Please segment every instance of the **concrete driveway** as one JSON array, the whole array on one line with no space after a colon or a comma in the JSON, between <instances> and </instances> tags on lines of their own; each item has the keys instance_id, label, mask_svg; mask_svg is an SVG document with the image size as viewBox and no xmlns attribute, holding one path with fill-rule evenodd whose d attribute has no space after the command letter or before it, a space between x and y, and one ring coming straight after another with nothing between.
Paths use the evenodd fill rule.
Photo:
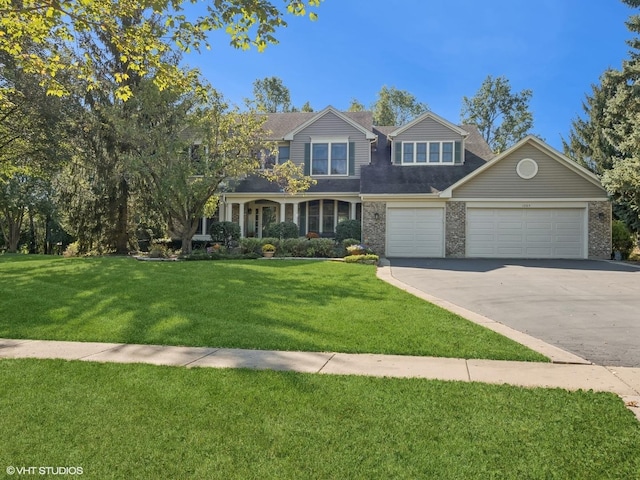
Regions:
<instances>
[{"instance_id":1,"label":"concrete driveway","mask_svg":"<svg viewBox=\"0 0 640 480\"><path fill-rule=\"evenodd\" d=\"M395 278L424 292L485 316L582 357L599 365L640 367L640 269L629 265L602 261L574 260L505 260L483 259L391 259L391 273Z\"/></svg>"}]
</instances>

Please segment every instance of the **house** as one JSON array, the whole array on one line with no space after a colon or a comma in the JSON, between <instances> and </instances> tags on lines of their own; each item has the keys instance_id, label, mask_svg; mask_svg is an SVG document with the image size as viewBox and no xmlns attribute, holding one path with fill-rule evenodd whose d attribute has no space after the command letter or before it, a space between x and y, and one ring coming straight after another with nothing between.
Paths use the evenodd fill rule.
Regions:
<instances>
[{"instance_id":1,"label":"house","mask_svg":"<svg viewBox=\"0 0 640 480\"><path fill-rule=\"evenodd\" d=\"M291 221L299 226L301 236L313 231L321 236L332 236L338 223L346 218L362 221L363 241L380 254L389 257L609 258L611 249L611 208L608 198L597 177L535 137L530 135L499 155L495 156L474 126L458 126L429 111L404 126L373 126L371 112L340 112L330 106L321 111L270 114L265 125L271 140L278 143L278 156L266 160L264 167L288 160L304 166L304 171L318 182L306 192L294 195L282 194L275 185L256 175L238 181L232 190L223 195L217 220L230 220L240 225L243 236L263 236L265 227L274 222ZM203 220L197 239L206 239L207 220Z\"/></svg>"}]
</instances>

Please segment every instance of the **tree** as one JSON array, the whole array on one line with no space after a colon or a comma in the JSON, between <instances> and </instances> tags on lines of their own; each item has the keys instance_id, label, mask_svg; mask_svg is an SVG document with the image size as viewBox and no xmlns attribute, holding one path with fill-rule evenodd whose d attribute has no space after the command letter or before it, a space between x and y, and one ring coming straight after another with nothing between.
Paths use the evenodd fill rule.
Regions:
<instances>
[{"instance_id":1,"label":"tree","mask_svg":"<svg viewBox=\"0 0 640 480\"><path fill-rule=\"evenodd\" d=\"M592 86L592 94L588 95L582 106L586 117L574 119L568 141L563 140L565 153L571 158L598 174L613 201L614 215L623 220L633 231L640 231L640 129L640 40L637 36L640 32L640 16L636 14L630 17L627 26L636 36L627 42L632 49L628 60L624 61L621 70L611 69L604 72L600 78L600 84ZM636 8L640 7L640 0L622 0L628 5Z\"/></svg>"},{"instance_id":2,"label":"tree","mask_svg":"<svg viewBox=\"0 0 640 480\"><path fill-rule=\"evenodd\" d=\"M372 106L374 124L382 126L385 125L389 126L402 125L407 123L421 114L429 110L428 105L417 101L416 97L409 92L392 87L383 86L378 94L378 98Z\"/></svg>"},{"instance_id":3,"label":"tree","mask_svg":"<svg viewBox=\"0 0 640 480\"><path fill-rule=\"evenodd\" d=\"M101 80L94 75L94 69L100 60L81 41L82 36L103 34L114 39L114 47L119 53L120 65L112 72L117 81L116 96L122 99L129 98L132 92L126 78L133 73L142 76L153 73L155 84L162 89L169 86L187 88L193 84L179 66L166 61L166 56L175 46L183 51L208 47L207 33L212 30L224 29L230 37L230 44L237 48L247 49L253 46L262 51L269 44L277 43L275 29L287 26L285 15L317 17L315 12L307 12L310 7L318 7L321 0L285 0L283 7L277 6L273 0L248 1L244 0L215 0L208 2L206 13L198 17L186 16L184 6L194 2L184 0L170 0L115 1L109 0L68 0L60 2L17 2L13 0L0 0L0 50L9 54L26 73L41 75L49 93L59 95L68 93L68 87L60 80L62 71L69 71L76 77L85 80L90 88L95 88ZM123 33L118 19L138 17L143 21L128 26ZM42 48L33 54L24 55L24 39L29 39L33 44ZM76 53L76 60L70 63L66 55L70 50Z\"/></svg>"},{"instance_id":4,"label":"tree","mask_svg":"<svg viewBox=\"0 0 640 480\"><path fill-rule=\"evenodd\" d=\"M66 129L67 119L73 117L75 112L69 108L70 101L47 96L44 88L40 87L38 77L27 74L19 68L10 56L0 51L0 82L6 89L6 94L0 101L0 227L9 251L16 252L22 232L25 214L32 220L48 198L48 183L66 158L68 150Z\"/></svg>"},{"instance_id":5,"label":"tree","mask_svg":"<svg viewBox=\"0 0 640 480\"><path fill-rule=\"evenodd\" d=\"M484 139L495 153L502 152L526 136L533 127L533 116L529 109L529 102L532 96L532 91L527 89L517 93L512 93L509 80L504 76L493 78L490 74L483 82L475 96L470 98L464 96L462 101L461 118L462 123L476 125Z\"/></svg>"},{"instance_id":6,"label":"tree","mask_svg":"<svg viewBox=\"0 0 640 480\"><path fill-rule=\"evenodd\" d=\"M261 172L262 176L271 182L277 184L281 191L286 194L293 195L308 190L311 186L317 184L316 180L309 176L305 176L301 165L297 165L288 159L285 163L274 165L272 169Z\"/></svg>"},{"instance_id":7,"label":"tree","mask_svg":"<svg viewBox=\"0 0 640 480\"><path fill-rule=\"evenodd\" d=\"M355 98L352 98L352 99L348 108L347 111L352 112L366 111L366 107Z\"/></svg>"},{"instance_id":8,"label":"tree","mask_svg":"<svg viewBox=\"0 0 640 480\"><path fill-rule=\"evenodd\" d=\"M280 78L276 77L268 77L254 81L253 90L256 107L260 112L269 113L286 112L291 111L290 90L285 86Z\"/></svg>"},{"instance_id":9,"label":"tree","mask_svg":"<svg viewBox=\"0 0 640 480\"><path fill-rule=\"evenodd\" d=\"M160 116L166 118L172 116L176 119L165 123L165 128L156 129L147 142L146 153L139 156L139 172L147 189L153 197L154 202L169 224L169 230L182 241L182 252L188 255L191 251L191 243L201 218L215 211L221 187L227 181L255 172L260 167L256 153L265 148L264 140L265 136L262 126L266 118L253 112L240 112L236 109L231 109L220 95L212 91L206 104L199 104L200 98L182 95L172 102L166 102L166 113ZM157 92L158 96L168 92ZM150 118L158 118L157 113Z\"/></svg>"},{"instance_id":10,"label":"tree","mask_svg":"<svg viewBox=\"0 0 640 480\"><path fill-rule=\"evenodd\" d=\"M314 112L314 110L309 101L306 101L302 106L300 110L303 112Z\"/></svg>"}]
</instances>

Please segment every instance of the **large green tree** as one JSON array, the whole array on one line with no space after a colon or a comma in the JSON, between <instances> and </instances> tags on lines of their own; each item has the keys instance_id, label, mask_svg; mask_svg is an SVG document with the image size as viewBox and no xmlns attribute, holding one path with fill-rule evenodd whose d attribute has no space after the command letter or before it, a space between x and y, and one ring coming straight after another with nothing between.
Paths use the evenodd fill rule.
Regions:
<instances>
[{"instance_id":1,"label":"large green tree","mask_svg":"<svg viewBox=\"0 0 640 480\"><path fill-rule=\"evenodd\" d=\"M232 45L243 50L253 46L262 51L269 43L276 43L275 30L286 25L286 15L308 15L315 20L316 14L308 7L318 7L321 0L285 0L281 6L270 0L208 0L202 14L191 15L188 6L195 2L183 0L83 0L45 1L33 0L0 0L0 50L10 55L26 72L41 75L49 93L61 95L68 92L68 86L60 81L62 71L66 70L85 80L91 88L102 82L94 73L96 65L100 61L82 41L88 35L106 35L112 39L120 61L112 72L117 83L116 96L125 100L133 93L127 79L132 74L143 76L151 73L158 88L181 86L187 89L193 85L180 67L166 60L166 54L176 47L184 51L209 47L207 37L209 31L221 29L228 33ZM42 49L33 53L24 51L24 39L28 39ZM140 22L133 23L122 31L121 18L141 18ZM66 61L69 49L78 53L74 62Z\"/></svg>"},{"instance_id":2,"label":"large green tree","mask_svg":"<svg viewBox=\"0 0 640 480\"><path fill-rule=\"evenodd\" d=\"M428 105L424 103L419 102L415 96L409 92L392 87L383 86L379 92L376 100L372 106L373 120L375 125L399 126L407 123L421 114L429 110ZM359 108L360 104L354 100L349 109Z\"/></svg>"},{"instance_id":3,"label":"large green tree","mask_svg":"<svg viewBox=\"0 0 640 480\"><path fill-rule=\"evenodd\" d=\"M259 168L258 152L270 146L264 142L265 134L262 126L266 118L253 111L241 112L231 107L213 90L203 105L199 96L179 95L171 102L162 101L156 104L165 106L154 111L150 118L155 124L147 139L146 145L137 157L139 166L138 172L154 203L167 221L171 235L182 240L182 253L190 254L192 241L201 217L214 213L222 186L230 180L255 172ZM156 91L157 98L165 97L169 93Z\"/></svg>"},{"instance_id":4,"label":"large green tree","mask_svg":"<svg viewBox=\"0 0 640 480\"><path fill-rule=\"evenodd\" d=\"M508 79L502 76L493 78L490 74L483 82L476 94L471 98L464 96L462 100L461 123L476 125L485 140L495 153L502 152L526 136L533 127L533 116L529 108L529 102L532 96L532 91L527 89L513 93Z\"/></svg>"},{"instance_id":5,"label":"large green tree","mask_svg":"<svg viewBox=\"0 0 640 480\"><path fill-rule=\"evenodd\" d=\"M39 86L39 77L25 73L5 52L0 52L0 82L6 89L6 94L0 101L0 229L9 251L16 252L23 229L26 216L33 220L49 197L49 182L59 169L68 154L68 119L73 117L77 110L70 107L71 100L47 96L44 88Z\"/></svg>"},{"instance_id":6,"label":"large green tree","mask_svg":"<svg viewBox=\"0 0 640 480\"><path fill-rule=\"evenodd\" d=\"M273 76L255 80L253 84L253 90L256 108L259 112L269 113L286 112L291 111L291 105L290 92L281 79Z\"/></svg>"},{"instance_id":7,"label":"large green tree","mask_svg":"<svg viewBox=\"0 0 640 480\"><path fill-rule=\"evenodd\" d=\"M640 39L640 15L633 13L626 25L635 36L627 42L631 46L630 58L624 61L621 69L609 69L602 74L599 84L593 86L592 91L583 104L584 116L574 119L568 139L563 141L565 153L574 160L598 174L614 202L614 213L620 218L633 230L640 231ZM631 7L640 8L640 0L622 0Z\"/></svg>"}]
</instances>

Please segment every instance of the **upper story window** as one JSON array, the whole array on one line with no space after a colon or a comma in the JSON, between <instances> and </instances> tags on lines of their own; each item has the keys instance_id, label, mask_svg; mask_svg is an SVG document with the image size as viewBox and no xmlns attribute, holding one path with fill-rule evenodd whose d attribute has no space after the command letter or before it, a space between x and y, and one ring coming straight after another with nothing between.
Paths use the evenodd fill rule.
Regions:
<instances>
[{"instance_id":1,"label":"upper story window","mask_svg":"<svg viewBox=\"0 0 640 480\"><path fill-rule=\"evenodd\" d=\"M311 175L348 175L348 141L328 141L326 142L311 143Z\"/></svg>"},{"instance_id":2,"label":"upper story window","mask_svg":"<svg viewBox=\"0 0 640 480\"><path fill-rule=\"evenodd\" d=\"M262 169L272 169L274 165L283 163L290 160L290 145L279 145L277 150L277 154L274 154L274 152L263 150L260 154L260 163Z\"/></svg>"},{"instance_id":3,"label":"upper story window","mask_svg":"<svg viewBox=\"0 0 640 480\"><path fill-rule=\"evenodd\" d=\"M461 142L447 141L435 141L433 142L402 142L401 161L403 165L447 164L460 163L462 152Z\"/></svg>"},{"instance_id":4,"label":"upper story window","mask_svg":"<svg viewBox=\"0 0 640 480\"><path fill-rule=\"evenodd\" d=\"M188 154L196 175L203 175L206 166L208 150L207 146L199 143L193 143L188 149Z\"/></svg>"}]
</instances>

